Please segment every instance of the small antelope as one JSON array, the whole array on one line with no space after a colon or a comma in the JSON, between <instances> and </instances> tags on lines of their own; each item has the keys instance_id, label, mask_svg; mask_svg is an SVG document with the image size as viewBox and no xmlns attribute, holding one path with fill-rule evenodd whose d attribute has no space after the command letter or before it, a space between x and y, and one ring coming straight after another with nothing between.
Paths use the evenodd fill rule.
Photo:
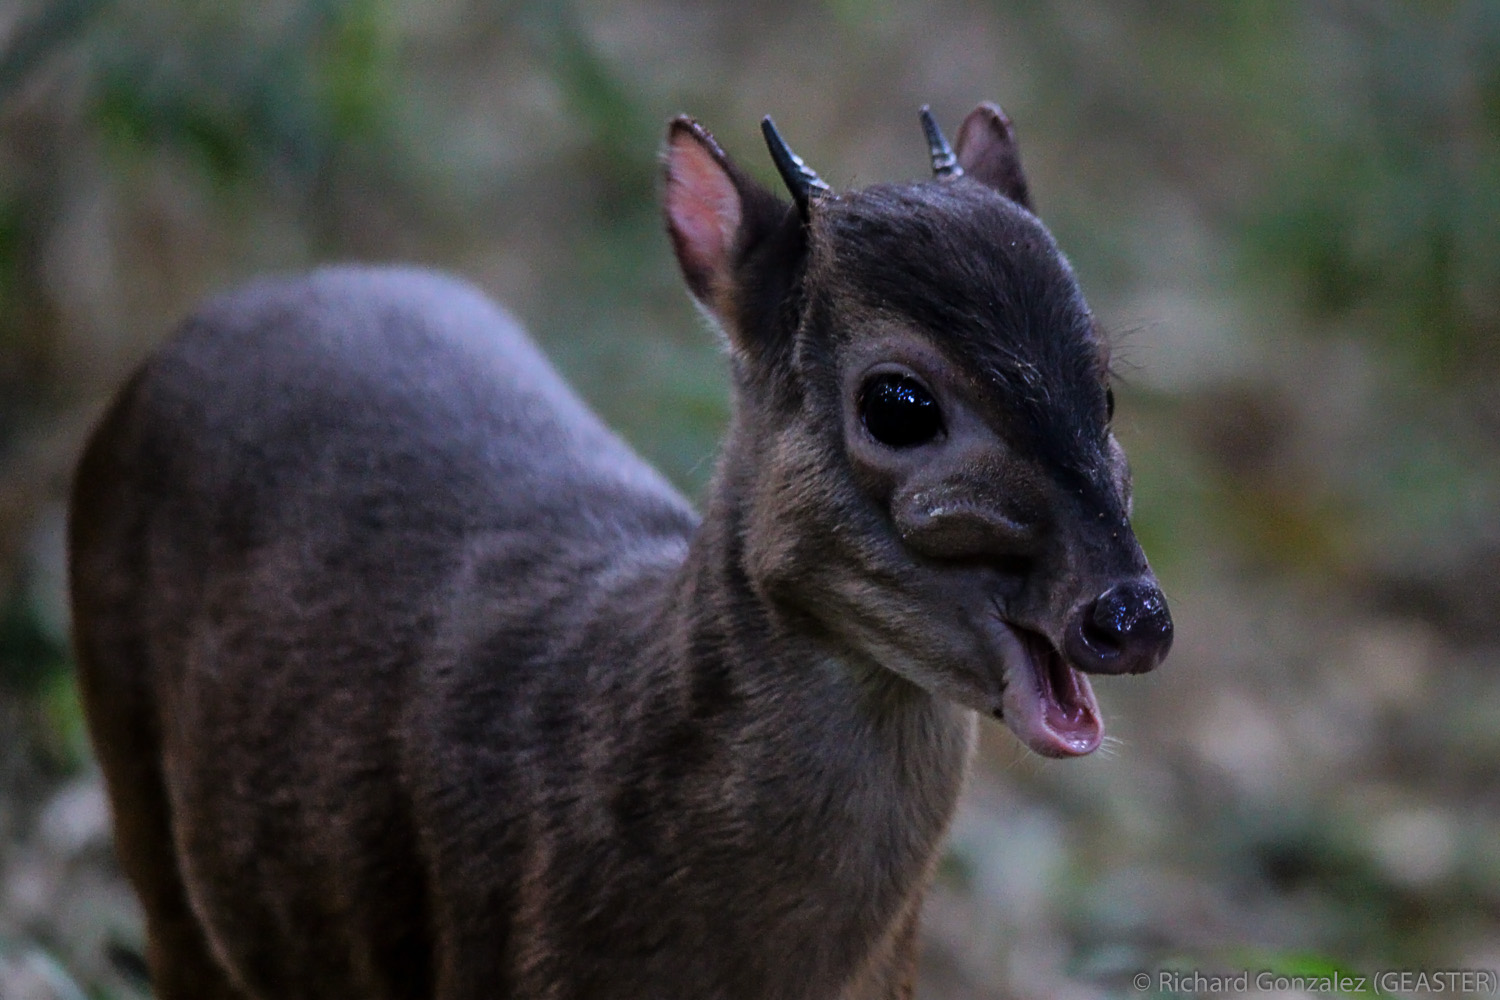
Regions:
<instances>
[{"instance_id":1,"label":"small antelope","mask_svg":"<svg viewBox=\"0 0 1500 1000\"><path fill-rule=\"evenodd\" d=\"M1009 119L988 103L967 116L952 149L924 108L933 178L836 194L763 123L790 205L749 179L694 120L672 121L663 158L664 221L689 289L726 338L733 377L732 419L702 517L579 401L512 320L468 285L422 271L347 267L257 283L205 305L128 383L94 434L78 469L70 520L71 587L82 695L113 808L120 861L144 903L150 968L158 1000L884 999L911 995L917 919L983 715L1003 720L1036 753L1063 758L1095 750L1103 727L1086 674L1150 671L1169 651L1172 619L1130 526L1128 466L1112 434L1106 348L1067 262L1033 212Z\"/></svg>"}]
</instances>

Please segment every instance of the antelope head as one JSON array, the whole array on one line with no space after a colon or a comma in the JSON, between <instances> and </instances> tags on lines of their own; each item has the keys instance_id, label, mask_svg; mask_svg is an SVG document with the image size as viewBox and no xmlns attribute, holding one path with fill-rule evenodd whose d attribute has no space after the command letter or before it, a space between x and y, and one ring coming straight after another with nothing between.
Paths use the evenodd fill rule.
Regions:
<instances>
[{"instance_id":1,"label":"antelope head","mask_svg":"<svg viewBox=\"0 0 1500 1000\"><path fill-rule=\"evenodd\" d=\"M1049 756L1086 755L1100 744L1104 727L1087 675L1148 672L1165 658L1173 637L1168 606L1130 525L1130 470L1113 432L1108 349L1068 262L1033 209L1010 121L995 105L982 104L963 121L952 148L925 108L921 117L933 168L930 179L836 193L790 150L768 118L764 136L794 202L789 206L742 172L702 127L684 117L671 124L664 160L666 224L689 288L728 340L734 373L734 421L712 503L734 510L736 569L786 627L820 638L840 661L877 684L898 678L1002 720L1033 750Z\"/></svg>"}]
</instances>

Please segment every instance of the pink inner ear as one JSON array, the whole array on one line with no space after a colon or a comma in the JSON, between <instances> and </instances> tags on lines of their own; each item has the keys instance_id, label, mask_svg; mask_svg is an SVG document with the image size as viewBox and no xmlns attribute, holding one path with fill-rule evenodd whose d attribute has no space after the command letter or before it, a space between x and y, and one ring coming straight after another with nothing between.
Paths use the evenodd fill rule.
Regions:
<instances>
[{"instance_id":1,"label":"pink inner ear","mask_svg":"<svg viewBox=\"0 0 1500 1000\"><path fill-rule=\"evenodd\" d=\"M693 293L706 303L727 273L736 236L741 222L741 203L738 191L723 165L699 137L684 128L674 131L670 141L666 171L665 207L671 235L680 264Z\"/></svg>"}]
</instances>

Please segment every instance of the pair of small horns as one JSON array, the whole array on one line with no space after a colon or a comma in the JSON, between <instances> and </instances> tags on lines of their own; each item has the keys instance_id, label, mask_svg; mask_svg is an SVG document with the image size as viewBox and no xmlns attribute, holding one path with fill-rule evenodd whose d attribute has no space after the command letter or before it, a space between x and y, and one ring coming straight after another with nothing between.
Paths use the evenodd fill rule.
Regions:
<instances>
[{"instance_id":1,"label":"pair of small horns","mask_svg":"<svg viewBox=\"0 0 1500 1000\"><path fill-rule=\"evenodd\" d=\"M762 119L762 130L772 158L795 202L802 218L806 220L809 216L811 202L831 193L831 189L788 145L780 134L769 115ZM928 144L934 176L939 179L962 177L964 172L955 153L940 129L928 106L923 106L918 114Z\"/></svg>"}]
</instances>

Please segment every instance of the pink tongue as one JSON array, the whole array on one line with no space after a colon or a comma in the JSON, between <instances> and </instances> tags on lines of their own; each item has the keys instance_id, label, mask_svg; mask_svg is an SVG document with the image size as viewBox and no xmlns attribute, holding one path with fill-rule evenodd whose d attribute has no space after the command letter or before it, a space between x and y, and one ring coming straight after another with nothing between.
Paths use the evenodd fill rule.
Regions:
<instances>
[{"instance_id":1,"label":"pink tongue","mask_svg":"<svg viewBox=\"0 0 1500 1000\"><path fill-rule=\"evenodd\" d=\"M1102 740L1103 726L1089 681L1084 675L1067 665L1046 641L1037 636L1024 636L1025 663L1008 670L1003 709L1004 717L1012 729L1035 753L1055 757L1082 756L1095 750Z\"/></svg>"}]
</instances>

